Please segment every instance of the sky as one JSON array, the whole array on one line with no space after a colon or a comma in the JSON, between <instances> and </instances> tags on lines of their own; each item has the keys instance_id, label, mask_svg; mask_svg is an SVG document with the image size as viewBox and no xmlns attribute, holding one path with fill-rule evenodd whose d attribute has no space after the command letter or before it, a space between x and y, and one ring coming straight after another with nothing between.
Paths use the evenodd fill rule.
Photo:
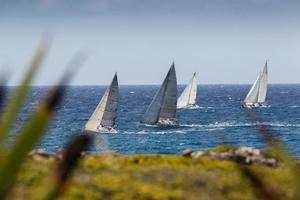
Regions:
<instances>
[{"instance_id":1,"label":"sky","mask_svg":"<svg viewBox=\"0 0 300 200\"><path fill-rule=\"evenodd\" d=\"M125 0L0 0L0 71L9 71L9 85L17 85L27 68L34 51L43 34L51 35L52 41L45 60L33 84L38 85L50 85L55 84L62 74L70 59L79 51L84 51L88 57L72 81L72 85L107 85L118 71L119 84L160 84L173 61L175 62L178 84L186 84L191 78L193 73L197 72L199 84L252 84L267 59L269 66L269 82L274 83L299 83L300 65L300 1L295 0Z\"/></svg>"}]
</instances>

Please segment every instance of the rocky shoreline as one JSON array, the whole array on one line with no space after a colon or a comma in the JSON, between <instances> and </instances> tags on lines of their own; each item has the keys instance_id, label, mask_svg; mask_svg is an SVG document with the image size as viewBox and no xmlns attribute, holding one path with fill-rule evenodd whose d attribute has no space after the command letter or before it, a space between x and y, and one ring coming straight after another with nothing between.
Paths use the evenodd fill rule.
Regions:
<instances>
[{"instance_id":1,"label":"rocky shoreline","mask_svg":"<svg viewBox=\"0 0 300 200\"><path fill-rule=\"evenodd\" d=\"M197 150L187 149L183 151L182 156L191 158L195 159L207 157L216 159L221 160L233 161L239 164L243 164L247 165L258 164L263 165L269 167L277 167L279 162L275 158L271 158L264 153L260 150L255 148L249 147L217 147L212 149L206 150ZM64 149L60 149L55 153L51 153L46 151L42 149L33 149L28 155L34 158L45 158L43 159L52 158L58 160L62 160L64 155ZM81 156L94 155L87 152L81 152Z\"/></svg>"},{"instance_id":2,"label":"rocky shoreline","mask_svg":"<svg viewBox=\"0 0 300 200\"><path fill-rule=\"evenodd\" d=\"M276 167L278 166L278 162L275 158L270 158L264 154L261 150L250 147L235 147L237 148L232 148L224 149L223 151L205 150L206 151L200 150L194 151L191 149L187 149L183 152L183 156L190 157L195 159L203 157L215 158L216 159L223 160L227 160L235 162L241 164L251 165L252 164L259 164L264 165L270 167Z\"/></svg>"},{"instance_id":3,"label":"rocky shoreline","mask_svg":"<svg viewBox=\"0 0 300 200\"><path fill-rule=\"evenodd\" d=\"M194 200L202 199L231 200L241 199L246 200L252 200L261 199L257 191L269 191L273 194L281 194L284 199L293 199L297 191L295 187L295 174L287 163L283 161L271 150L261 150L249 147L232 147L220 146L212 149L196 150L187 149L180 155L162 155L158 154L148 155L143 154L133 155L122 155L115 153L97 153L81 152L81 158L68 181L66 189L60 199L105 199L109 200L128 199L154 200L167 199L181 200L185 199ZM8 200L31 199L36 195L36 191L47 188L46 182L52 177L58 165L64 161L64 149L51 153L41 149L34 149L28 156L18 176L18 180L14 190Z\"/></svg>"}]
</instances>

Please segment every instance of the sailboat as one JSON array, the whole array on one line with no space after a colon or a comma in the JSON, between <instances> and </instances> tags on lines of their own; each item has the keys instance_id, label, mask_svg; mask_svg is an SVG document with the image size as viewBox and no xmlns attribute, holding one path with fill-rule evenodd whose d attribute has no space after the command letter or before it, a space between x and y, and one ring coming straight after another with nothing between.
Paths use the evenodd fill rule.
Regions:
<instances>
[{"instance_id":1,"label":"sailboat","mask_svg":"<svg viewBox=\"0 0 300 200\"><path fill-rule=\"evenodd\" d=\"M179 98L178 99L177 104L177 108L181 109L182 108L196 108L200 107L196 104L197 88L196 71L193 75L192 79L190 81L183 91Z\"/></svg>"},{"instance_id":2,"label":"sailboat","mask_svg":"<svg viewBox=\"0 0 300 200\"><path fill-rule=\"evenodd\" d=\"M93 113L90 118L87 122L84 127L84 130L88 132L109 133L116 133L116 131L114 128L117 111L118 101L118 84L117 73L116 73L111 83L107 89L106 90L104 95Z\"/></svg>"},{"instance_id":3,"label":"sailboat","mask_svg":"<svg viewBox=\"0 0 300 200\"><path fill-rule=\"evenodd\" d=\"M176 125L177 123L176 116L177 94L177 84L175 68L174 63L173 63L168 72L161 86L154 97L146 112L142 117L140 121L141 123L151 125Z\"/></svg>"},{"instance_id":4,"label":"sailboat","mask_svg":"<svg viewBox=\"0 0 300 200\"><path fill-rule=\"evenodd\" d=\"M267 60L262 71L257 78L253 85L242 104L243 107L246 108L253 108L270 107L266 102L267 93L268 75L268 71Z\"/></svg>"}]
</instances>

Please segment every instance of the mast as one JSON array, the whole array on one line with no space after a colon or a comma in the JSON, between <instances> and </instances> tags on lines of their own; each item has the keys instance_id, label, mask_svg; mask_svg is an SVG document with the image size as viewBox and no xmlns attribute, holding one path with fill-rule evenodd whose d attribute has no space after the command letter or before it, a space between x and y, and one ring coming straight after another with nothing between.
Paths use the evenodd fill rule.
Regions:
<instances>
[{"instance_id":1,"label":"mast","mask_svg":"<svg viewBox=\"0 0 300 200\"><path fill-rule=\"evenodd\" d=\"M267 61L266 62L262 72L261 73L261 79L260 83L258 99L258 103L264 103L266 101L267 93L268 76L268 72Z\"/></svg>"}]
</instances>

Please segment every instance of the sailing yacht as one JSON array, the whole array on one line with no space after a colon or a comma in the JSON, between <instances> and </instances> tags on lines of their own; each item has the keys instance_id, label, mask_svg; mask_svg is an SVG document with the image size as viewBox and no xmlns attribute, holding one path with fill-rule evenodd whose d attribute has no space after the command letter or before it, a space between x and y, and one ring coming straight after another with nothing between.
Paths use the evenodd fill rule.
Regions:
<instances>
[{"instance_id":1,"label":"sailing yacht","mask_svg":"<svg viewBox=\"0 0 300 200\"><path fill-rule=\"evenodd\" d=\"M178 109L187 108L196 108L200 107L196 104L197 88L196 71L193 75L192 79L190 81L183 91L179 98L178 97L177 106Z\"/></svg>"},{"instance_id":2,"label":"sailing yacht","mask_svg":"<svg viewBox=\"0 0 300 200\"><path fill-rule=\"evenodd\" d=\"M247 108L253 108L270 107L266 102L267 93L268 75L268 71L267 60L262 71L257 78L253 85L242 104L242 107Z\"/></svg>"},{"instance_id":3,"label":"sailing yacht","mask_svg":"<svg viewBox=\"0 0 300 200\"><path fill-rule=\"evenodd\" d=\"M173 63L169 70L167 75L164 80L161 86L154 97L146 112L142 117L140 121L141 123L151 125L176 125L177 123L176 116L177 94L177 84L175 68L174 63Z\"/></svg>"},{"instance_id":4,"label":"sailing yacht","mask_svg":"<svg viewBox=\"0 0 300 200\"><path fill-rule=\"evenodd\" d=\"M90 118L87 122L84 127L84 130L89 132L108 133L116 133L116 131L114 128L117 111L118 101L118 84L117 73L116 73L111 83L107 89L104 95L93 113Z\"/></svg>"}]
</instances>

